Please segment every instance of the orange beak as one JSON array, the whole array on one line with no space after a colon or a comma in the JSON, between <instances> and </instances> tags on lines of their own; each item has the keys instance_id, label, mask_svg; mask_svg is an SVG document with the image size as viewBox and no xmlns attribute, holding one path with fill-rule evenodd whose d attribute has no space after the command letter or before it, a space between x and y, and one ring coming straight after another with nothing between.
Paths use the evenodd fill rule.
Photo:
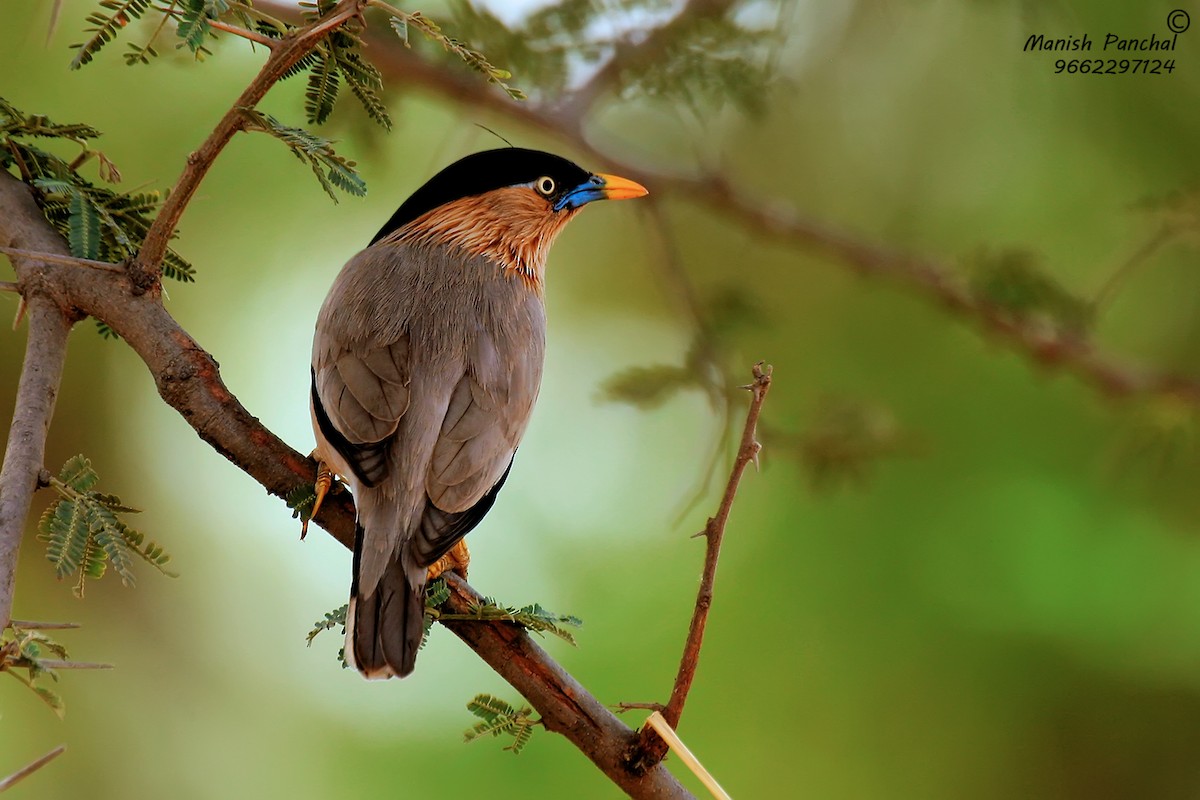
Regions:
<instances>
[{"instance_id":1,"label":"orange beak","mask_svg":"<svg viewBox=\"0 0 1200 800\"><path fill-rule=\"evenodd\" d=\"M639 183L619 176L597 173L596 177L600 178L603 182L602 192L604 199L617 200L638 198L648 194L648 190Z\"/></svg>"}]
</instances>

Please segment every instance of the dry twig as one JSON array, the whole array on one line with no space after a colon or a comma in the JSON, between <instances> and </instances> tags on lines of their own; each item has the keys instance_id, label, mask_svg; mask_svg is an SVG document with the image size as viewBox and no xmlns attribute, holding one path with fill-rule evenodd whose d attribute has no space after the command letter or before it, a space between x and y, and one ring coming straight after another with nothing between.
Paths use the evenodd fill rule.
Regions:
<instances>
[{"instance_id":1,"label":"dry twig","mask_svg":"<svg viewBox=\"0 0 1200 800\"><path fill-rule=\"evenodd\" d=\"M677 727L697 670L706 625L713 599L716 573L725 530L742 476L750 463L756 463L761 446L757 439L757 427L763 405L771 383L771 368L760 363L753 367L753 381L744 387L751 392L751 399L737 455L719 507L699 535L706 539L705 560L696 601L680 664L669 700L661 714L672 729ZM630 762L635 771L646 769L660 762L667 750L667 742L650 728L644 728L636 749L631 753Z\"/></svg>"}]
</instances>

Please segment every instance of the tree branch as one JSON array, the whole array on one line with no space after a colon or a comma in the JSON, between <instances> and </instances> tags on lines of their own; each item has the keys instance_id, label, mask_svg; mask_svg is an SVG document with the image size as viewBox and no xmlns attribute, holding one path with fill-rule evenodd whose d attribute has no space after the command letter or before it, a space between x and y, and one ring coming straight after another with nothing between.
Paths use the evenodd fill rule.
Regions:
<instances>
[{"instance_id":1,"label":"tree branch","mask_svg":"<svg viewBox=\"0 0 1200 800\"><path fill-rule=\"evenodd\" d=\"M707 207L751 232L763 234L793 248L818 255L866 277L891 280L995 338L1038 365L1070 373L1107 396L1118 398L1142 395L1166 397L1200 407L1200 377L1168 372L1125 362L1096 348L1091 342L1068 332L1050 330L1034 321L1016 319L972 294L955 269L940 261L891 249L801 214L782 201L738 190L722 175L691 176L675 174L618 159L597 149L588 139L584 123L589 110L569 101L557 106L513 102L466 76L450 71L379 33L367 32L374 62L389 79L458 103L477 115L482 108L559 139L581 154L650 187L657 196L671 196ZM579 96L597 98L604 93L594 86ZM260 0L261 6L283 7L277 0Z\"/></svg>"},{"instance_id":2,"label":"tree branch","mask_svg":"<svg viewBox=\"0 0 1200 800\"><path fill-rule=\"evenodd\" d=\"M235 101L199 149L189 155L185 169L164 202L158 215L147 232L138 255L130 262L129 270L135 292L149 290L157 282L166 250L184 210L215 159L244 124L243 109L255 108L271 87L325 37L351 19L359 16L366 0L341 0L328 16L316 21L273 43L269 56L260 71Z\"/></svg>"},{"instance_id":3,"label":"tree branch","mask_svg":"<svg viewBox=\"0 0 1200 800\"><path fill-rule=\"evenodd\" d=\"M756 463L761 446L757 440L757 426L771 381L771 368L760 363L752 367L753 382L745 386L752 394L738 451L726 488L716 514L708 519L705 529L698 535L706 539L705 560L695 606L676 679L668 702L661 712L671 729L677 728L696 673L706 625L714 594L715 577L725 530L742 476L750 462ZM629 758L632 768L637 772L659 763L667 752L668 743L649 726L642 729L639 741Z\"/></svg>"},{"instance_id":4,"label":"tree branch","mask_svg":"<svg viewBox=\"0 0 1200 800\"><path fill-rule=\"evenodd\" d=\"M70 305L103 320L139 354L155 378L161 397L184 417L203 440L278 497L283 497L298 486L315 482L316 463L289 447L253 417L224 385L216 363L167 312L156 293L133 294L128 275L48 264L46 279L63 289ZM563 734L624 791L639 798L686 798L691 796L662 765L643 774L633 774L624 763L624 756L637 740L637 733L622 723L547 655L520 626L504 622L448 621L444 624L519 691L542 716L547 728ZM41 216L26 185L0 170L0 240L45 252L65 252L66 244ZM326 499L315 521L348 548L353 548L355 512L349 492L338 489ZM454 593L446 604L449 612L468 614L481 597L463 581L447 576ZM34 245L23 238L35 232L43 238ZM45 242L46 234L58 242Z\"/></svg>"},{"instance_id":5,"label":"tree branch","mask_svg":"<svg viewBox=\"0 0 1200 800\"><path fill-rule=\"evenodd\" d=\"M12 421L0 474L0 630L7 626L11 618L16 567L31 503L44 462L46 441L65 362L67 338L75 316L60 303L59 294L47 275L54 267L45 261L15 257L13 261L28 314L28 336ZM40 215L23 226L19 216L20 204L8 202L9 197L0 195L0 235L0 245L17 243L41 250L65 248L65 244ZM24 189L30 206L32 201L27 188L3 171L3 177Z\"/></svg>"}]
</instances>

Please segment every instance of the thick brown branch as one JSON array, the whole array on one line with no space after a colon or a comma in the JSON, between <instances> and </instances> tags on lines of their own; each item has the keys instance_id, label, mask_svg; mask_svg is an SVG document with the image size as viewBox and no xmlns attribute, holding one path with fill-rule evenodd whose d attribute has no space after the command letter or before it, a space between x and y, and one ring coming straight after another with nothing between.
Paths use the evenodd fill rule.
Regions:
<instances>
[{"instance_id":1,"label":"thick brown branch","mask_svg":"<svg viewBox=\"0 0 1200 800\"><path fill-rule=\"evenodd\" d=\"M75 316L61 304L61 295L46 276L54 267L45 261L14 257L14 265L28 313L28 339L3 464L0 468L0 630L7 626L11 618L17 560L31 503L44 462L46 441L65 362L67 339ZM64 248L65 244L41 217L32 224L21 225L21 214L31 209L37 211L26 189L23 204L20 197L0 196L0 220L11 220L9 225L0 226L0 246L16 245L42 250ZM1 174L10 181L25 189L5 172Z\"/></svg>"},{"instance_id":2,"label":"thick brown branch","mask_svg":"<svg viewBox=\"0 0 1200 800\"><path fill-rule=\"evenodd\" d=\"M662 713L671 728L677 728L697 670L705 630L714 595L715 578L724 534L742 476L750 463L756 463L761 446L757 440L757 428L763 404L771 383L771 368L760 363L753 367L753 382L746 387L752 394L737 455L716 514L710 518L701 534L706 540L705 560L694 610L679 667L670 698ZM649 726L642 730L638 745L631 751L630 762L635 771L658 764L667 752L667 743Z\"/></svg>"},{"instance_id":3,"label":"thick brown branch","mask_svg":"<svg viewBox=\"0 0 1200 800\"><path fill-rule=\"evenodd\" d=\"M46 279L63 288L70 305L107 322L139 355L154 375L162 398L180 413L206 442L273 493L282 497L296 487L316 480L316 464L288 446L252 417L222 382L216 362L174 321L155 294L133 294L127 275L49 265ZM692 796L661 766L640 775L629 772L622 759L638 735L618 720L535 644L524 630L508 622L448 622L448 626L524 696L539 711L547 728L563 734L624 790L636 798L686 798ZM59 240L57 245L39 242L35 249L60 253L66 245L41 217L26 186L0 170L0 211L11 208L12 214L0 213L0 241L7 240L10 228L40 227ZM316 521L347 547L353 547L355 511L349 493L341 490L327 498ZM467 614L480 597L463 582L451 580L454 592L446 607L453 613ZM13 243L34 247L19 239Z\"/></svg>"},{"instance_id":4,"label":"thick brown branch","mask_svg":"<svg viewBox=\"0 0 1200 800\"><path fill-rule=\"evenodd\" d=\"M200 147L188 157L186 166L147 233L137 257L130 264L130 274L136 291L145 291L156 283L169 242L188 203L216 158L244 124L243 109L256 107L270 88L326 36L351 19L360 15L366 0L342 0L329 15L272 44L269 57L257 75L243 91Z\"/></svg>"},{"instance_id":5,"label":"thick brown branch","mask_svg":"<svg viewBox=\"0 0 1200 800\"><path fill-rule=\"evenodd\" d=\"M26 295L28 304L28 340L3 465L0 469L0 630L7 625L11 617L16 566L31 502L44 461L46 440L65 361L66 343L71 324L62 311L50 298L38 295Z\"/></svg>"}]
</instances>

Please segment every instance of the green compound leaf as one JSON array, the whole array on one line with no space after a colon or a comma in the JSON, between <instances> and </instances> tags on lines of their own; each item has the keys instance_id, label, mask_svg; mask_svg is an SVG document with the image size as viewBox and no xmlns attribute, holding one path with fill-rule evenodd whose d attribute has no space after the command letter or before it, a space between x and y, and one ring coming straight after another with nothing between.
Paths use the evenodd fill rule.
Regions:
<instances>
[{"instance_id":1,"label":"green compound leaf","mask_svg":"<svg viewBox=\"0 0 1200 800\"><path fill-rule=\"evenodd\" d=\"M483 720L464 732L464 742L470 742L488 735L495 737L505 734L513 736L513 743L504 748L518 755L530 740L534 726L541 723L532 718L533 710L527 706L517 709L500 698L487 694L478 694L467 705L467 710Z\"/></svg>"},{"instance_id":2,"label":"green compound leaf","mask_svg":"<svg viewBox=\"0 0 1200 800\"><path fill-rule=\"evenodd\" d=\"M110 11L109 15L99 11L92 13L86 18L91 27L86 28L84 32L94 34L84 42L70 45L79 51L70 64L71 69L77 69L90 62L98 51L115 38L117 34L133 20L141 17L151 6L153 0L102 0L99 6Z\"/></svg>"},{"instance_id":3,"label":"green compound leaf","mask_svg":"<svg viewBox=\"0 0 1200 800\"><path fill-rule=\"evenodd\" d=\"M253 109L243 108L242 112L247 117L247 129L266 132L286 145L296 157L310 166L318 180L329 196L337 203L338 199L334 191L335 187L355 196L365 196L366 184L354 169L355 164L339 155L333 149L331 140L318 136L304 129L285 125L272 116Z\"/></svg>"},{"instance_id":4,"label":"green compound leaf","mask_svg":"<svg viewBox=\"0 0 1200 800\"><path fill-rule=\"evenodd\" d=\"M120 179L119 172L105 154L90 147L88 140L99 136L99 132L87 125L55 123L43 116L25 114L0 97L0 170L16 167L24 180L36 189L35 198L49 222L68 240L74 255L114 263L122 262L136 253L149 228L160 201L158 192L123 194L92 183L80 174L79 169L93 159L98 163L100 179L113 183ZM55 138L68 141L82 148L79 157L69 163L58 156L28 144L28 137ZM163 276L182 281L194 280L194 268L173 250L168 250L163 263Z\"/></svg>"},{"instance_id":5,"label":"green compound leaf","mask_svg":"<svg viewBox=\"0 0 1200 800\"><path fill-rule=\"evenodd\" d=\"M171 558L159 544L146 540L144 535L126 525L119 515L138 512L113 495L96 491L97 476L88 459L81 455L68 460L51 484L61 498L42 515L37 538L47 544L46 557L54 566L58 579L76 575L75 594L82 598L87 580L102 578L110 565L125 586L133 586L135 582L133 564L135 556L168 576L175 576L165 567Z\"/></svg>"},{"instance_id":6,"label":"green compound leaf","mask_svg":"<svg viewBox=\"0 0 1200 800\"><path fill-rule=\"evenodd\" d=\"M98 259L101 251L101 220L99 211L82 192L72 191L69 206L69 231L68 240L72 254L79 258Z\"/></svg>"},{"instance_id":7,"label":"green compound leaf","mask_svg":"<svg viewBox=\"0 0 1200 800\"><path fill-rule=\"evenodd\" d=\"M309 74L305 96L305 109L307 121L311 124L322 124L329 118L335 106L340 86L339 75L335 60L319 50L315 51L317 58Z\"/></svg>"}]
</instances>

